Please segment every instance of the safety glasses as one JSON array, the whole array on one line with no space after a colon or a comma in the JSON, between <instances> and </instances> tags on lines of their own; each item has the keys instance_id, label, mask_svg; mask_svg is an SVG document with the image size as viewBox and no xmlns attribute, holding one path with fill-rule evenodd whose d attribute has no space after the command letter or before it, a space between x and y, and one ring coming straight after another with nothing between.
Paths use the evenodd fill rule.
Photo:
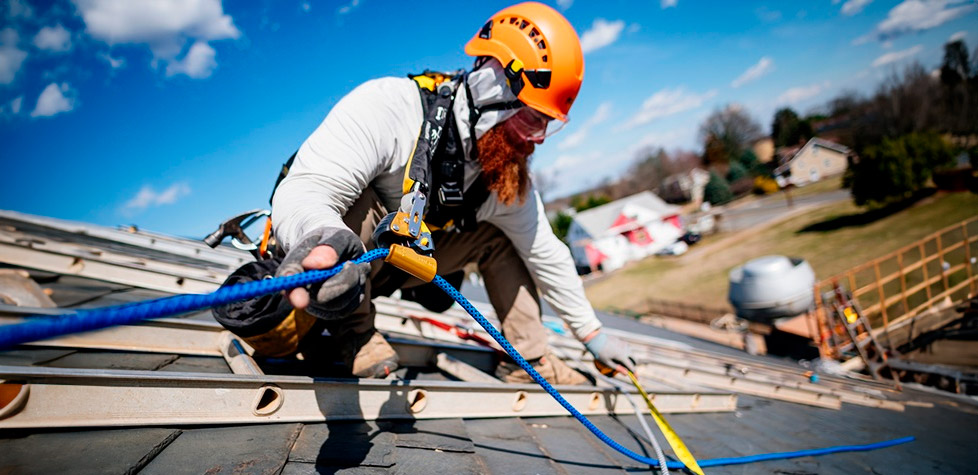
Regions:
<instances>
[{"instance_id":1,"label":"safety glasses","mask_svg":"<svg viewBox=\"0 0 978 475\"><path fill-rule=\"evenodd\" d=\"M524 140L539 144L563 128L566 122L552 119L552 118L530 107L521 107L518 112L506 121L506 126Z\"/></svg>"}]
</instances>

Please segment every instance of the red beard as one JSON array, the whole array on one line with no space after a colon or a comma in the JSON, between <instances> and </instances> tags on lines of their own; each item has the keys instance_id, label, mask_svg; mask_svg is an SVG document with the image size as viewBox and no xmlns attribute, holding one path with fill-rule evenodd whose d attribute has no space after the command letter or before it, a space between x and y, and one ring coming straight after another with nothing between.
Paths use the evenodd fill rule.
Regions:
<instances>
[{"instance_id":1,"label":"red beard","mask_svg":"<svg viewBox=\"0 0 978 475\"><path fill-rule=\"evenodd\" d=\"M518 198L520 205L524 203L528 192L530 183L529 158L536 146L531 142L522 140L506 129L502 123L488 130L477 142L478 152L478 160L482 168L483 178L490 192L496 192L499 200L506 205L512 205Z\"/></svg>"}]
</instances>

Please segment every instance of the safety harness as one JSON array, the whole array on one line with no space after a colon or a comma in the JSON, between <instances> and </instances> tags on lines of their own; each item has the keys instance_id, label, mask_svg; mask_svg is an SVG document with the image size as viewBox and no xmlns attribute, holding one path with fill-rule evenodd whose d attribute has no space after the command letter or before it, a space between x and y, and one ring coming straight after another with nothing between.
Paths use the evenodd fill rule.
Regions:
<instances>
[{"instance_id":1,"label":"safety harness","mask_svg":"<svg viewBox=\"0 0 978 475\"><path fill-rule=\"evenodd\" d=\"M476 212L490 195L481 174L466 190L464 186L466 155L452 109L458 90L465 85L464 70L450 73L427 71L407 76L416 83L420 95L424 119L412 154L405 170L402 190L405 195L420 192L424 197L426 208L422 217L429 230L472 231L476 226ZM283 164L272 191L272 196L291 168L296 156L297 151ZM482 111L473 107L470 116L472 127L470 136L475 138L474 127ZM473 142L471 154L473 158L477 157L477 150Z\"/></svg>"},{"instance_id":2,"label":"safety harness","mask_svg":"<svg viewBox=\"0 0 978 475\"><path fill-rule=\"evenodd\" d=\"M420 183L420 190L428 189L427 197L428 209L424 219L430 229L439 230L472 231L476 226L475 213L490 195L481 175L466 190L464 186L465 162L465 151L456 123L453 110L454 100L461 84L465 83L463 71L451 74L426 71L422 74L409 76L417 84L423 109L424 121L413 153L406 171L403 186L405 194L409 193ZM473 142L473 157L478 152Z\"/></svg>"},{"instance_id":3,"label":"safety harness","mask_svg":"<svg viewBox=\"0 0 978 475\"><path fill-rule=\"evenodd\" d=\"M398 210L382 219L374 231L373 240L379 246L392 248L391 258L413 261L413 276L434 274L436 263L431 257L435 247L430 231L438 230L462 232L476 230L476 213L490 195L481 173L466 189L465 184L466 152L454 117L453 106L459 89L464 86L469 102L469 132L472 142L468 156L472 161L478 158L475 126L485 112L517 109L525 105L518 100L504 101L478 106L474 105L465 70L448 73L428 71L407 76L416 83L421 98L423 120L415 147L406 166L402 187L403 196ZM522 86L523 63L513 59L504 69L508 85L516 98ZM288 174L297 155L297 151L283 164L272 191L272 195ZM266 242L275 238L266 233L260 248L255 248L259 259L282 253L280 248L265 252ZM489 58L479 58L474 69L479 69Z\"/></svg>"}]
</instances>

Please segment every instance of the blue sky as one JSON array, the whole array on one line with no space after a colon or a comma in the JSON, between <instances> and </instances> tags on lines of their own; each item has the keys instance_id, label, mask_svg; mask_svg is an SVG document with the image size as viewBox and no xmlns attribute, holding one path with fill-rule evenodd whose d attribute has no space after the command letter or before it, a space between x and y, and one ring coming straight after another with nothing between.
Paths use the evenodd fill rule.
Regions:
<instances>
[{"instance_id":1,"label":"blue sky","mask_svg":"<svg viewBox=\"0 0 978 475\"><path fill-rule=\"evenodd\" d=\"M6 0L0 3L0 152L3 164L0 208L107 225L136 224L145 229L187 236L204 236L223 219L248 209L264 207L279 167L345 93L367 79L432 69L454 69L471 65L462 47L487 18L509 2L427 2L423 11L415 3L379 0L222 2L218 0L178 0L157 3L87 0L45 2ZM537 149L534 170L556 177L552 197L580 190L621 172L644 146L697 149L697 126L712 110L732 103L743 107L767 128L774 110L783 104L807 112L842 90L872 91L883 76L915 59L931 69L939 64L945 41L962 37L973 51L978 39L978 5L974 1L916 0L826 0L806 2L662 0L593 2L562 0L551 4L563 12L581 35L586 53L585 81L566 128Z\"/></svg>"}]
</instances>

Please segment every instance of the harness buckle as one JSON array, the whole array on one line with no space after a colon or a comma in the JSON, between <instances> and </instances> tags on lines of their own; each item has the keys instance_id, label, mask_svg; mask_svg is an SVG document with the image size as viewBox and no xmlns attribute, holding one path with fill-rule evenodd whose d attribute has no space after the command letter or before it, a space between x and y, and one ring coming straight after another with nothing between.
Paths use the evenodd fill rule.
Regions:
<instances>
[{"instance_id":1,"label":"harness buckle","mask_svg":"<svg viewBox=\"0 0 978 475\"><path fill-rule=\"evenodd\" d=\"M449 206L459 206L463 204L463 193L461 189L458 185L458 183L446 183L439 187L438 192L439 201L442 205Z\"/></svg>"}]
</instances>

